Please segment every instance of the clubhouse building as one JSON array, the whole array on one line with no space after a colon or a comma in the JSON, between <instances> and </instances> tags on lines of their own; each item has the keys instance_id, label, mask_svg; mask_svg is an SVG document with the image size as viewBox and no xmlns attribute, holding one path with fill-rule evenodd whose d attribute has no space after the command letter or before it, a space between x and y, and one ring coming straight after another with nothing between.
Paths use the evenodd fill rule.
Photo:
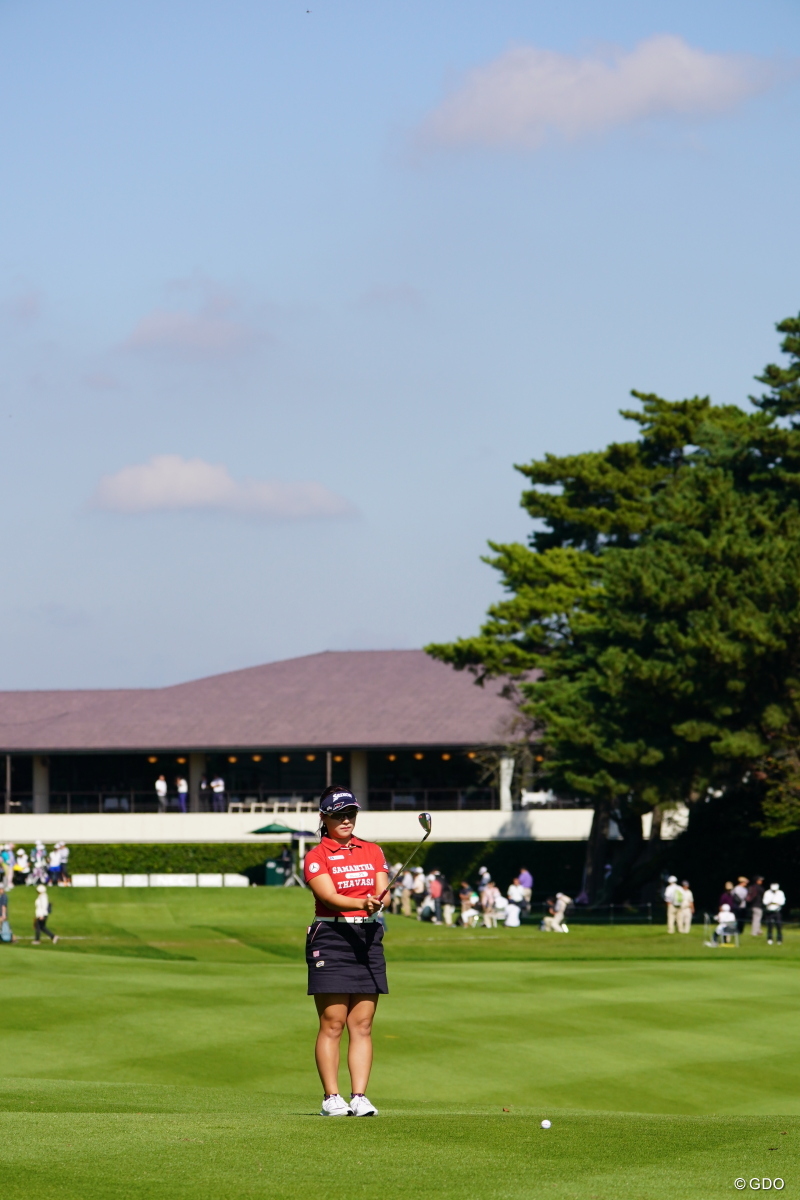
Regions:
<instances>
[{"instance_id":1,"label":"clubhouse building","mask_svg":"<svg viewBox=\"0 0 800 1200\"><path fill-rule=\"evenodd\" d=\"M477 686L472 676L435 661L420 650L319 653L161 688L0 692L0 782L6 815L180 812L177 778L184 778L189 786L184 802L189 814L213 810L211 781L224 782L224 797L218 797L216 807L236 811L306 811L328 781L351 786L366 809L386 812L407 810L511 810L511 774L501 771L502 786L484 777L480 751L504 746L513 711L498 682ZM154 784L163 775L168 787L166 802L158 800Z\"/></svg>"}]
</instances>

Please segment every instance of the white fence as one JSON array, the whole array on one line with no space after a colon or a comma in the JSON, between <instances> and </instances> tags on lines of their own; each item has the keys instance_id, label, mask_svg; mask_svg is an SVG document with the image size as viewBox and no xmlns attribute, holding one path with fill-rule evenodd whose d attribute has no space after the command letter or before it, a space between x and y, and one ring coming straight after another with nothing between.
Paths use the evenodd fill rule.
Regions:
<instances>
[{"instance_id":1,"label":"white fence","mask_svg":"<svg viewBox=\"0 0 800 1200\"><path fill-rule=\"evenodd\" d=\"M153 873L149 874L77 873L72 876L72 887L201 887L248 887L251 883L246 876L235 873Z\"/></svg>"}]
</instances>

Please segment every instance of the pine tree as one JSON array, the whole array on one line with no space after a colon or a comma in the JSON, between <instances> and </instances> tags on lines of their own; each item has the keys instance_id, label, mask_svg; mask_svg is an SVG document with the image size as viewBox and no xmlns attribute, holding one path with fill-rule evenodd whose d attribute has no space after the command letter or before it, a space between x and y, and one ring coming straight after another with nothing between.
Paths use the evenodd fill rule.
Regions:
<instances>
[{"instance_id":1,"label":"pine tree","mask_svg":"<svg viewBox=\"0 0 800 1200\"><path fill-rule=\"evenodd\" d=\"M596 813L586 873L594 879L607 820L612 813L625 834L624 851L607 888L618 888L641 853L641 814L722 790L753 786L765 793L764 829L777 831L800 826L800 765L795 748L800 741L800 317L781 322L789 367L768 366L760 378L770 389L749 413L734 406L713 406L706 397L676 402L634 392L643 409L622 414L640 425L639 439L576 456L551 456L518 468L533 486L524 491L521 504L543 527L532 534L528 546L490 544L494 554L485 560L500 572L509 597L493 606L478 636L427 648L435 657L475 672L479 682L493 675L513 679L540 734L541 784L593 803Z\"/></svg>"}]
</instances>

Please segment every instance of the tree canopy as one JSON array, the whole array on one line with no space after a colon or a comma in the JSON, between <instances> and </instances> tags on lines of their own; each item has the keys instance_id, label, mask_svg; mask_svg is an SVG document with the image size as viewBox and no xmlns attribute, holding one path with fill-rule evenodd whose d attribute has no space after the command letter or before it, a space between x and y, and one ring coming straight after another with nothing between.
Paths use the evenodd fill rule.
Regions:
<instances>
[{"instance_id":1,"label":"tree canopy","mask_svg":"<svg viewBox=\"0 0 800 1200\"><path fill-rule=\"evenodd\" d=\"M527 544L493 544L486 561L500 573L507 597L491 607L479 634L426 648L433 656L476 674L479 683L493 676L515 681L526 713L540 731L541 785L581 798L632 823L645 810L744 786L761 789L766 833L800 827L800 459L800 320L798 316L779 323L787 366L768 365L758 379L767 389L748 410L698 397L674 402L634 391L641 408L622 414L638 426L638 437L593 452L545 458L517 467L528 483L520 502L537 523Z\"/></svg>"}]
</instances>

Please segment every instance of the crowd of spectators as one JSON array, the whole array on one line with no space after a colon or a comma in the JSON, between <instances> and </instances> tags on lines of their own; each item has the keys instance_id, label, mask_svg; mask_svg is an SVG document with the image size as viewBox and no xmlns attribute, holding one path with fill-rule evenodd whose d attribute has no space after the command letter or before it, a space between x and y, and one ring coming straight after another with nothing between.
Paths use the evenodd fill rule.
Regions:
<instances>
[{"instance_id":1,"label":"crowd of spectators","mask_svg":"<svg viewBox=\"0 0 800 1200\"><path fill-rule=\"evenodd\" d=\"M65 842L57 842L49 852L43 842L37 841L29 852L23 847L16 847L14 843L6 843L0 851L0 861L3 873L3 890L7 893L15 886L45 886L68 885L70 881L68 865L70 852Z\"/></svg>"},{"instance_id":2,"label":"crowd of spectators","mask_svg":"<svg viewBox=\"0 0 800 1200\"><path fill-rule=\"evenodd\" d=\"M736 883L727 880L719 900L718 911L714 919L716 925L710 941L705 944L712 946L732 944L743 932L749 920L751 936L758 937L763 932L762 926L766 925L767 945L783 944L783 913L786 903L785 894L778 883L772 883L766 888L763 876L755 876L753 883L746 876L739 876Z\"/></svg>"},{"instance_id":3,"label":"crowd of spectators","mask_svg":"<svg viewBox=\"0 0 800 1200\"><path fill-rule=\"evenodd\" d=\"M757 875L752 880L745 876L739 876L736 882L726 881L716 906L717 910L712 919L715 927L707 946L735 944L749 922L751 936L760 937L766 924L767 944L782 944L782 914L787 900L778 883L772 883L767 889L763 876ZM666 908L668 933L686 934L690 932L695 906L694 899L688 880L679 881L675 875L669 877L664 893Z\"/></svg>"},{"instance_id":4,"label":"crowd of spectators","mask_svg":"<svg viewBox=\"0 0 800 1200\"><path fill-rule=\"evenodd\" d=\"M0 942L7 943L16 941L9 919L9 894L15 887L34 886L37 892L34 909L34 934L31 945L40 946L43 933L55 943L59 937L48 928L47 923L51 908L48 892L48 887L69 885L69 849L64 842L57 842L49 852L43 842L37 841L29 852L23 847L17 848L14 843L6 843L0 850L0 864L2 868L2 884L0 888Z\"/></svg>"},{"instance_id":5,"label":"crowd of spectators","mask_svg":"<svg viewBox=\"0 0 800 1200\"><path fill-rule=\"evenodd\" d=\"M450 881L441 870L435 869L427 873L420 867L407 868L397 879L392 889L391 911L395 913L436 924L473 928L479 925L492 929L503 923L506 928L518 928L521 923L521 917L530 914L533 878L527 867L522 867L504 894L493 880L487 866L479 868L477 881L474 885L465 879L457 885ZM392 869L393 876L400 870L402 865L398 864Z\"/></svg>"}]
</instances>

